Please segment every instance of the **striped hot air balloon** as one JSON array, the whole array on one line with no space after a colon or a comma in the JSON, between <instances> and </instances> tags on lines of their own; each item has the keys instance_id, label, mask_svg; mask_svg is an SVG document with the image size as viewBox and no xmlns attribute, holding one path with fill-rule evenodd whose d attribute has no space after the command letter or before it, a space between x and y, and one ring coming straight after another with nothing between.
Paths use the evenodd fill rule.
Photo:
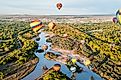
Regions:
<instances>
[{"instance_id":1,"label":"striped hot air balloon","mask_svg":"<svg viewBox=\"0 0 121 80\"><path fill-rule=\"evenodd\" d=\"M43 26L42 22L40 21L42 20L33 20L32 22L31 20L30 26L31 26L33 31L36 32L42 28Z\"/></svg>"},{"instance_id":2,"label":"striped hot air balloon","mask_svg":"<svg viewBox=\"0 0 121 80\"><path fill-rule=\"evenodd\" d=\"M121 9L119 9L116 14L117 19L119 23L120 25L121 23Z\"/></svg>"}]
</instances>

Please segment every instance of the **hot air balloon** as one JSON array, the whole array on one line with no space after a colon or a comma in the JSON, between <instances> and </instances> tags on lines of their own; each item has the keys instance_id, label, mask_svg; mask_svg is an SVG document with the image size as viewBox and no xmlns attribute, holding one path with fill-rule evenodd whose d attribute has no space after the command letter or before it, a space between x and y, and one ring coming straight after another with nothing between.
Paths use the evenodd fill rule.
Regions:
<instances>
[{"instance_id":1,"label":"hot air balloon","mask_svg":"<svg viewBox=\"0 0 121 80\"><path fill-rule=\"evenodd\" d=\"M30 26L31 26L33 31L36 32L42 28L43 26L42 22L39 20L33 20L32 22L31 20Z\"/></svg>"},{"instance_id":2,"label":"hot air balloon","mask_svg":"<svg viewBox=\"0 0 121 80\"><path fill-rule=\"evenodd\" d=\"M84 61L84 64L87 66L89 66L91 63L92 62L88 59Z\"/></svg>"},{"instance_id":3,"label":"hot air balloon","mask_svg":"<svg viewBox=\"0 0 121 80\"><path fill-rule=\"evenodd\" d=\"M113 20L114 23L118 23L118 21L116 17L114 17Z\"/></svg>"},{"instance_id":4,"label":"hot air balloon","mask_svg":"<svg viewBox=\"0 0 121 80\"><path fill-rule=\"evenodd\" d=\"M59 10L62 8L62 3L57 3L56 6Z\"/></svg>"},{"instance_id":5,"label":"hot air balloon","mask_svg":"<svg viewBox=\"0 0 121 80\"><path fill-rule=\"evenodd\" d=\"M116 17L120 25L121 23L121 9L119 9L116 13Z\"/></svg>"},{"instance_id":6,"label":"hot air balloon","mask_svg":"<svg viewBox=\"0 0 121 80\"><path fill-rule=\"evenodd\" d=\"M45 43L42 47L42 48L44 51L48 49L48 47Z\"/></svg>"},{"instance_id":7,"label":"hot air balloon","mask_svg":"<svg viewBox=\"0 0 121 80\"><path fill-rule=\"evenodd\" d=\"M68 37L68 34L63 34L63 37L66 38Z\"/></svg>"},{"instance_id":8,"label":"hot air balloon","mask_svg":"<svg viewBox=\"0 0 121 80\"><path fill-rule=\"evenodd\" d=\"M76 72L76 67L71 66L70 70L73 72Z\"/></svg>"},{"instance_id":9,"label":"hot air balloon","mask_svg":"<svg viewBox=\"0 0 121 80\"><path fill-rule=\"evenodd\" d=\"M48 26L50 30L54 29L56 25L54 24L56 23L50 22L48 25Z\"/></svg>"},{"instance_id":10,"label":"hot air balloon","mask_svg":"<svg viewBox=\"0 0 121 80\"><path fill-rule=\"evenodd\" d=\"M61 65L60 64L56 64L53 66L53 70L56 71L60 71L61 67Z\"/></svg>"}]
</instances>

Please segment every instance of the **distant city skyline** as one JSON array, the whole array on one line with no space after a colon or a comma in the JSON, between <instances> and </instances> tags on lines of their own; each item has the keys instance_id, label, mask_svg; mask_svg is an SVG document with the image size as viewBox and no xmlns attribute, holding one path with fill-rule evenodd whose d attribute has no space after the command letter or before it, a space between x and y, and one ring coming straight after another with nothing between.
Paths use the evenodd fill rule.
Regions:
<instances>
[{"instance_id":1,"label":"distant city skyline","mask_svg":"<svg viewBox=\"0 0 121 80\"><path fill-rule=\"evenodd\" d=\"M11 14L12 15L17 14L21 14L21 15L25 14L30 15L90 15L107 14L115 14L117 10L121 8L121 0L0 0L0 14L7 15ZM63 6L61 10L58 10L56 7L56 3L57 3L60 2L64 5Z\"/></svg>"}]
</instances>

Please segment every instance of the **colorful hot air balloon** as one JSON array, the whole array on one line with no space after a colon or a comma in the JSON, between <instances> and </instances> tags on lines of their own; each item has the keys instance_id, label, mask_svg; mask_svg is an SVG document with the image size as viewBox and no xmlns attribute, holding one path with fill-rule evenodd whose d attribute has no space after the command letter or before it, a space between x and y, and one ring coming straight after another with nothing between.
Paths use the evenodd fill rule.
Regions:
<instances>
[{"instance_id":1,"label":"colorful hot air balloon","mask_svg":"<svg viewBox=\"0 0 121 80\"><path fill-rule=\"evenodd\" d=\"M119 9L116 14L116 17L120 25L121 23L121 9Z\"/></svg>"},{"instance_id":2,"label":"colorful hot air balloon","mask_svg":"<svg viewBox=\"0 0 121 80\"><path fill-rule=\"evenodd\" d=\"M61 65L60 64L56 64L53 66L53 70L56 71L60 71L61 67Z\"/></svg>"},{"instance_id":3,"label":"colorful hot air balloon","mask_svg":"<svg viewBox=\"0 0 121 80\"><path fill-rule=\"evenodd\" d=\"M42 47L42 48L44 51L48 49L48 47L45 43Z\"/></svg>"},{"instance_id":4,"label":"colorful hot air balloon","mask_svg":"<svg viewBox=\"0 0 121 80\"><path fill-rule=\"evenodd\" d=\"M30 23L30 27L31 26L33 31L36 32L42 28L43 26L42 22L39 20L34 20Z\"/></svg>"},{"instance_id":5,"label":"colorful hot air balloon","mask_svg":"<svg viewBox=\"0 0 121 80\"><path fill-rule=\"evenodd\" d=\"M114 23L118 23L118 21L116 17L114 17L113 20Z\"/></svg>"},{"instance_id":6,"label":"colorful hot air balloon","mask_svg":"<svg viewBox=\"0 0 121 80\"><path fill-rule=\"evenodd\" d=\"M51 21L48 25L49 29L51 30L55 28L56 24L52 22Z\"/></svg>"},{"instance_id":7,"label":"colorful hot air balloon","mask_svg":"<svg viewBox=\"0 0 121 80\"><path fill-rule=\"evenodd\" d=\"M57 3L56 6L59 10L62 8L62 3Z\"/></svg>"}]
</instances>

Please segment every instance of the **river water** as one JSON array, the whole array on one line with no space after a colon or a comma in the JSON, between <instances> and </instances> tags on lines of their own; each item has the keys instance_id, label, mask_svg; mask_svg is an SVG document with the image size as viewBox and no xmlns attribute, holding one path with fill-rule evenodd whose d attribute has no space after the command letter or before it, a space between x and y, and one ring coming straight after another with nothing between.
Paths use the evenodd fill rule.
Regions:
<instances>
[{"instance_id":1,"label":"river water","mask_svg":"<svg viewBox=\"0 0 121 80\"><path fill-rule=\"evenodd\" d=\"M33 80L37 78L42 75L44 71L43 71L42 67L45 65L49 68L53 66L53 65L57 63L61 64L61 71L69 77L71 78L72 74L72 73L66 66L66 65L60 63L55 61L47 60L48 59L44 58L44 55L47 51L52 52L56 54L60 54L57 52L55 52L51 50L51 43L47 42L46 43L46 39L45 35L47 35L43 32L42 31L39 35L40 39L39 41L34 40L39 44L38 49L41 49L41 46L45 44L48 45L48 49L46 51L42 53L35 53L37 52L33 53L39 58L39 62L37 63L36 68L32 71L34 72L32 72L21 80ZM100 76L90 70L85 66L79 63L77 63L78 65L84 69L85 70L80 73L77 73L76 78L76 80L90 80L90 77L93 76L94 78L94 80L103 80Z\"/></svg>"}]
</instances>

